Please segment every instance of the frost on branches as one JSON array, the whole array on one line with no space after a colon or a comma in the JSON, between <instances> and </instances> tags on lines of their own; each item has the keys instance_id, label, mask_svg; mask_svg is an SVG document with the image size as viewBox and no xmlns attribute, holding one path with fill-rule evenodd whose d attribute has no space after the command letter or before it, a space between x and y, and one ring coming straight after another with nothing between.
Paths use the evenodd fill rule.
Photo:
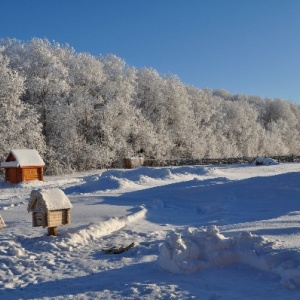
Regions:
<instances>
[{"instance_id":1,"label":"frost on branches","mask_svg":"<svg viewBox=\"0 0 300 300\"><path fill-rule=\"evenodd\" d=\"M112 166L113 163L126 157L142 155L146 158L161 159L192 158L214 158L300 154L300 106L280 99L263 99L257 96L233 95L223 90L200 89L183 84L178 77L160 75L157 71L150 68L137 69L127 66L123 60L114 55L96 57L86 53L77 53L71 46L51 43L47 40L35 38L27 42L10 39L1 40L0 69L0 87L1 125L0 133L1 141L0 152L3 157L9 149L22 147L35 148L44 156L48 173L64 173Z\"/></svg>"}]
</instances>

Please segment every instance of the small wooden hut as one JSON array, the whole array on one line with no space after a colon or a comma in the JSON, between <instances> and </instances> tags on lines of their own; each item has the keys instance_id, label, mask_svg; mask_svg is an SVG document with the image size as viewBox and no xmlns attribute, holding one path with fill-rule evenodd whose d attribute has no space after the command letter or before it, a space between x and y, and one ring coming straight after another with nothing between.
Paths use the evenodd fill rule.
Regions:
<instances>
[{"instance_id":1,"label":"small wooden hut","mask_svg":"<svg viewBox=\"0 0 300 300\"><path fill-rule=\"evenodd\" d=\"M27 182L25 181L38 180L43 181L43 171L45 164L41 157L37 151L33 149L12 149L5 160L1 164L1 168L5 168L5 180L12 183Z\"/></svg>"},{"instance_id":2,"label":"small wooden hut","mask_svg":"<svg viewBox=\"0 0 300 300\"><path fill-rule=\"evenodd\" d=\"M144 162L144 158L142 157L133 157L129 158L124 158L123 161L123 167L126 169L130 169L135 168L139 166L142 166Z\"/></svg>"},{"instance_id":3,"label":"small wooden hut","mask_svg":"<svg viewBox=\"0 0 300 300\"><path fill-rule=\"evenodd\" d=\"M57 235L57 228L58 226L70 224L71 220L70 213L70 209L73 207L68 198L63 191L57 188L52 189L44 190L43 189L37 190L32 190L30 196L30 200L27 207L28 212L32 212L32 217L33 227L37 227L42 226L43 228L48 227L48 235Z\"/></svg>"}]
</instances>

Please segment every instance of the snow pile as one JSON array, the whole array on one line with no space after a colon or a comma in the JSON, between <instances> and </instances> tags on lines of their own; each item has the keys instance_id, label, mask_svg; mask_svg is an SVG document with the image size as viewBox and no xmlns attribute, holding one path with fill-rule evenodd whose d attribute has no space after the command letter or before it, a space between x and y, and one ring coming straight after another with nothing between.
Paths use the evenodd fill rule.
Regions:
<instances>
[{"instance_id":1,"label":"snow pile","mask_svg":"<svg viewBox=\"0 0 300 300\"><path fill-rule=\"evenodd\" d=\"M252 163L254 165L262 165L266 166L271 165L276 165L279 163L275 160L270 158L261 157L257 157Z\"/></svg>"},{"instance_id":2,"label":"snow pile","mask_svg":"<svg viewBox=\"0 0 300 300\"><path fill-rule=\"evenodd\" d=\"M181 234L174 232L168 235L165 241L160 247L160 253L158 259L160 266L165 269L174 273L188 273L218 267L223 267L232 264L246 264L265 271L277 273L281 278L281 282L283 286L293 289L300 285L300 253L293 251L284 251L280 252L273 247L274 243L260 236L251 234L250 232L245 231L233 237L226 237L220 233L217 227L213 225L204 229L188 228Z\"/></svg>"},{"instance_id":3,"label":"snow pile","mask_svg":"<svg viewBox=\"0 0 300 300\"><path fill-rule=\"evenodd\" d=\"M39 237L38 239L34 238L25 238L21 236L18 237L18 240L25 244L28 249L35 251L35 249L55 255L57 252L61 253L65 253L65 255L69 255L69 253L79 249L79 248L90 244L98 240L103 237L108 236L114 232L119 230L123 228L129 224L134 222L140 219L144 218L147 211L144 205L136 208L134 213L125 216L119 217L112 217L104 221L92 224L74 232L70 231L64 232L54 238L49 239L49 236ZM0 240L0 263L1 261L1 242ZM0 280L1 282L1 275Z\"/></svg>"},{"instance_id":4,"label":"snow pile","mask_svg":"<svg viewBox=\"0 0 300 300\"><path fill-rule=\"evenodd\" d=\"M80 230L75 233L68 233L68 234L62 245L66 244L73 247L81 246L89 244L89 243L98 239L106 235L108 235L126 226L126 225L144 217L147 211L145 207L141 206L138 211L134 213L120 218L114 217L107 220L103 222L100 222L96 224L92 224L85 228Z\"/></svg>"}]
</instances>

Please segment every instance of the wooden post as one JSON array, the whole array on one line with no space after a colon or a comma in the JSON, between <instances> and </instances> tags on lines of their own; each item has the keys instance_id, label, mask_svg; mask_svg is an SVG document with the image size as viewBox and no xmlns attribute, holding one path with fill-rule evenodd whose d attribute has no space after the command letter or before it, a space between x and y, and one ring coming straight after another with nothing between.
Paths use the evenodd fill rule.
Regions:
<instances>
[{"instance_id":1,"label":"wooden post","mask_svg":"<svg viewBox=\"0 0 300 300\"><path fill-rule=\"evenodd\" d=\"M58 228L56 227L48 227L48 235L51 236L57 236L58 232Z\"/></svg>"}]
</instances>

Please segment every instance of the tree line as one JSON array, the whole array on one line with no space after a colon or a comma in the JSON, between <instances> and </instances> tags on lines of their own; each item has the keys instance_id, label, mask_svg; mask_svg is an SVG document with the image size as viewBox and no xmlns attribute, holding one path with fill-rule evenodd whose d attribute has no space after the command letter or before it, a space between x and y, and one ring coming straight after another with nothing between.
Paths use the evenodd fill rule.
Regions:
<instances>
[{"instance_id":1,"label":"tree line","mask_svg":"<svg viewBox=\"0 0 300 300\"><path fill-rule=\"evenodd\" d=\"M48 174L59 174L108 167L125 157L140 155L148 159L205 158L224 158L228 157L284 155L300 153L300 106L277 98L271 99L239 94L234 95L225 90L201 89L182 83L178 77L173 75L165 76L150 68L138 69L127 65L124 60L114 55L94 56L87 53L77 53L72 47L43 39L35 38L26 42L13 39L0 39L0 154L3 160L11 148L33 148L38 150L45 160Z\"/></svg>"}]
</instances>

